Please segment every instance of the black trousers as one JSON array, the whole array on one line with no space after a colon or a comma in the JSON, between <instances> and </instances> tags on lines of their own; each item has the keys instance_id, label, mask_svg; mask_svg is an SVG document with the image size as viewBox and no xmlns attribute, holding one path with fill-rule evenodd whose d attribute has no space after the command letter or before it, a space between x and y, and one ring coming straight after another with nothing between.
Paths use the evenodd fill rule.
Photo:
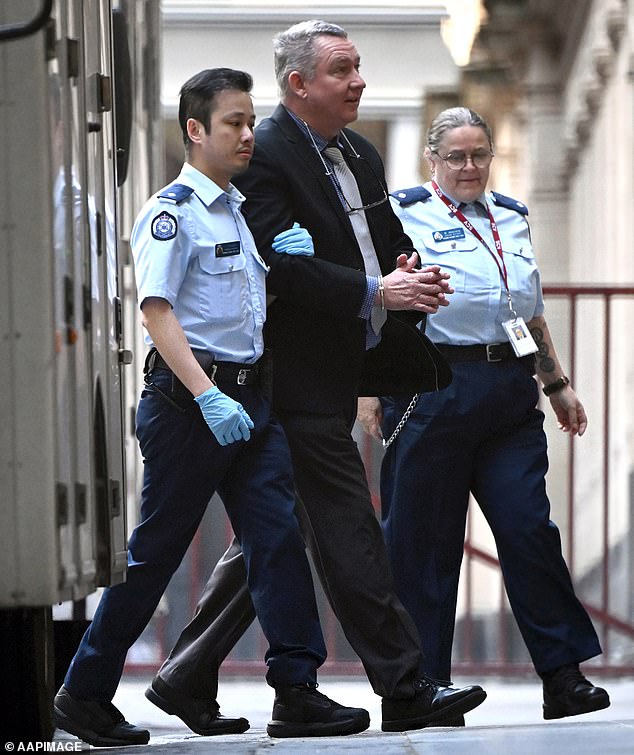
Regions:
<instances>
[{"instance_id":1,"label":"black trousers","mask_svg":"<svg viewBox=\"0 0 634 755\"><path fill-rule=\"evenodd\" d=\"M305 540L327 596L348 640L362 662L374 691L383 697L412 697L412 682L421 674L422 654L416 626L396 596L381 529L374 512L361 457L351 433L351 419L344 413L329 415L277 411L278 417L289 440L297 490L296 511ZM215 699L217 692L217 671L220 664L256 616L245 583L245 569L239 545L234 541L212 573L193 619L183 632L158 673L165 682L196 698Z\"/></svg>"},{"instance_id":2,"label":"black trousers","mask_svg":"<svg viewBox=\"0 0 634 755\"><path fill-rule=\"evenodd\" d=\"M538 387L526 362L513 359L493 364L485 361L453 363L453 383L443 390L421 396L413 413L383 461L381 480L384 534L399 595L416 623L423 640L426 672L432 677L451 679L452 643L469 497L472 492L487 521L494 537L509 603L538 674L572 662L581 662L602 652L589 616L577 598L563 556L558 528L551 519L545 479L548 467L547 440L543 428L544 413L537 409ZM407 407L407 401L385 402L384 431L387 438Z\"/></svg>"},{"instance_id":3,"label":"black trousers","mask_svg":"<svg viewBox=\"0 0 634 755\"><path fill-rule=\"evenodd\" d=\"M144 477L140 521L129 539L127 580L106 589L63 682L70 693L80 699L108 701L114 696L129 647L135 642L150 619L168 583L183 558L214 492L218 491L244 552L243 576L248 572L251 594L269 647L266 653L267 677L272 686L316 681L316 671L326 657L308 560L294 511L294 494L289 451L282 428L271 414L270 405L257 386L219 380L220 389L241 403L255 424L249 441L220 446L210 431L189 392L175 380L171 372L158 369L144 389L137 413L137 435L144 460Z\"/></svg>"}]
</instances>

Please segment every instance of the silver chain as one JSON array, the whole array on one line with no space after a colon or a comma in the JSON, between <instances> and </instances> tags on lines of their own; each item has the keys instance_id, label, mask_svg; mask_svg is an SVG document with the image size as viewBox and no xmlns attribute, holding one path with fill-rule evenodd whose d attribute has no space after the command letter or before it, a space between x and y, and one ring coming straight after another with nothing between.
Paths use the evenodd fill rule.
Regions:
<instances>
[{"instance_id":1,"label":"silver chain","mask_svg":"<svg viewBox=\"0 0 634 755\"><path fill-rule=\"evenodd\" d=\"M422 394L418 393L413 396L411 401L392 434L388 440L383 439L383 447L386 451L397 437L413 412L419 399Z\"/></svg>"},{"instance_id":2,"label":"silver chain","mask_svg":"<svg viewBox=\"0 0 634 755\"><path fill-rule=\"evenodd\" d=\"M388 440L383 439L382 444L384 450L387 450L397 437L406 423L414 410L422 393L416 393L413 396L408 406L392 434ZM438 378L438 369L425 343L423 341L423 346L431 360L434 367L435 382L435 386L434 390L439 391Z\"/></svg>"}]
</instances>

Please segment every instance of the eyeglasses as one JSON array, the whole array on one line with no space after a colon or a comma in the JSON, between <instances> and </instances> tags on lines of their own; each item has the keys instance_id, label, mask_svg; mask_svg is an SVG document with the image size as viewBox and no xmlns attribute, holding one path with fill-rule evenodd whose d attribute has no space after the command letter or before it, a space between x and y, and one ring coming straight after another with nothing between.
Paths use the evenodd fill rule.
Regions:
<instances>
[{"instance_id":1,"label":"eyeglasses","mask_svg":"<svg viewBox=\"0 0 634 755\"><path fill-rule=\"evenodd\" d=\"M451 152L446 156L443 156L433 149L432 152L445 162L451 170L461 170L466 166L469 159L476 168L481 169L487 168L490 164L494 155L492 151L479 150L469 155L461 151Z\"/></svg>"},{"instance_id":2,"label":"eyeglasses","mask_svg":"<svg viewBox=\"0 0 634 755\"><path fill-rule=\"evenodd\" d=\"M314 147L324 167L326 176L330 178L333 183L340 198L346 206L345 210L347 215L357 212L364 211L377 207L389 201L388 193L370 163L357 152L345 134L341 131L340 136L344 139L354 158L359 160L359 164L362 164L368 167L383 196L378 200L365 204L360 207L353 207L349 202L344 193L339 181L334 173L328 166L316 144L308 126L304 121L304 125Z\"/></svg>"},{"instance_id":3,"label":"eyeglasses","mask_svg":"<svg viewBox=\"0 0 634 755\"><path fill-rule=\"evenodd\" d=\"M356 212L365 211L381 205L389 200L388 194L384 188L380 183L370 164L363 160L365 159L358 154L358 159L365 162L375 176L377 181L381 187L381 191L383 192L383 197L378 200L361 206L357 208L352 207L343 193L341 190L341 195L347 207L346 212L349 215Z\"/></svg>"}]
</instances>

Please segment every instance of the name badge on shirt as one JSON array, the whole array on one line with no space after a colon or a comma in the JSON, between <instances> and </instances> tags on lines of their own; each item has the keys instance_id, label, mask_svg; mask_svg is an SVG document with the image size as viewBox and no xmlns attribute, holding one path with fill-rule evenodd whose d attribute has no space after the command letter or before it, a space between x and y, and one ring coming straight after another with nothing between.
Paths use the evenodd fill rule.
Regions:
<instances>
[{"instance_id":1,"label":"name badge on shirt","mask_svg":"<svg viewBox=\"0 0 634 755\"><path fill-rule=\"evenodd\" d=\"M241 250L240 241L234 241L230 242L225 242L221 244L215 244L215 257L220 258L239 255Z\"/></svg>"},{"instance_id":2,"label":"name badge on shirt","mask_svg":"<svg viewBox=\"0 0 634 755\"><path fill-rule=\"evenodd\" d=\"M433 239L437 242L449 241L459 239L465 239L465 230L462 228L452 228L445 230L437 230L433 232Z\"/></svg>"},{"instance_id":3,"label":"name badge on shirt","mask_svg":"<svg viewBox=\"0 0 634 755\"><path fill-rule=\"evenodd\" d=\"M527 326L522 317L517 318L505 321L502 325L508 337L516 356L521 357L533 354L539 350Z\"/></svg>"}]
</instances>

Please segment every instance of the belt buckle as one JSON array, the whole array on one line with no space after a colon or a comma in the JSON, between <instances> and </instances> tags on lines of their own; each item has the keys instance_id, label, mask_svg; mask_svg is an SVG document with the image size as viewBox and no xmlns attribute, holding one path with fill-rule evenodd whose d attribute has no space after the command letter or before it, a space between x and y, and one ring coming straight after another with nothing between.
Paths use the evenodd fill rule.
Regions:
<instances>
[{"instance_id":1,"label":"belt buckle","mask_svg":"<svg viewBox=\"0 0 634 755\"><path fill-rule=\"evenodd\" d=\"M494 357L492 350L502 345L503 344L496 343L492 344L485 344L486 356L487 362L493 362L493 363L502 361L502 357Z\"/></svg>"},{"instance_id":2,"label":"belt buckle","mask_svg":"<svg viewBox=\"0 0 634 755\"><path fill-rule=\"evenodd\" d=\"M237 384L240 385L245 385L247 380L247 378L249 371L250 370L242 368L238 371L237 378Z\"/></svg>"}]
</instances>

